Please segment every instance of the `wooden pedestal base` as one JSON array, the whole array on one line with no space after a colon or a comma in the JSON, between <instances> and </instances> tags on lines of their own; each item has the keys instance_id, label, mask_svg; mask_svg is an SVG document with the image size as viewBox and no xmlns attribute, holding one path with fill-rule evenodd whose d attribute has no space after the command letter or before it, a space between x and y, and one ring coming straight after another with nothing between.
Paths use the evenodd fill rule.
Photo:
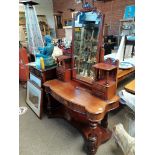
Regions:
<instances>
[{"instance_id":1,"label":"wooden pedestal base","mask_svg":"<svg viewBox=\"0 0 155 155\"><path fill-rule=\"evenodd\" d=\"M105 101L91 94L89 90L78 83L74 81L65 82L55 79L44 83L46 95L47 97L47 109L48 117L57 117L62 118L66 120L75 127L81 132L84 138L85 142L85 147L86 145L88 155L94 155L96 152L99 145L105 142L111 138L111 134L113 134L107 128L108 124L107 119L108 121L108 117L107 113L111 110L116 109L119 105L119 101L118 103L119 97L115 96L110 100Z\"/></svg>"},{"instance_id":2,"label":"wooden pedestal base","mask_svg":"<svg viewBox=\"0 0 155 155\"><path fill-rule=\"evenodd\" d=\"M66 120L81 132L85 141L85 145L87 149L87 154L90 155L94 155L96 152L99 145L102 144L111 138L111 131L106 128L107 126L107 117L100 122L92 122L87 119L85 115L72 110L66 107L57 101L55 100L50 96L47 98L52 99L51 106L49 103L47 109L49 118L62 118Z\"/></svg>"}]
</instances>

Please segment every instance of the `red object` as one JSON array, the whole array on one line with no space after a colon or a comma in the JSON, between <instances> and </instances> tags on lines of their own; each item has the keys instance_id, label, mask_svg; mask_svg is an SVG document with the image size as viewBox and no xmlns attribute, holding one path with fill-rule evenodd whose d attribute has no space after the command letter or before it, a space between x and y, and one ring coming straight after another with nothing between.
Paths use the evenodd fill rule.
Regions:
<instances>
[{"instance_id":1,"label":"red object","mask_svg":"<svg viewBox=\"0 0 155 155\"><path fill-rule=\"evenodd\" d=\"M58 47L61 49L63 49L64 48L62 44L61 46L59 43Z\"/></svg>"},{"instance_id":2,"label":"red object","mask_svg":"<svg viewBox=\"0 0 155 155\"><path fill-rule=\"evenodd\" d=\"M71 48L67 49L63 49L65 48L61 49L63 50L63 54L66 55L67 54L71 54L72 50L71 52Z\"/></svg>"},{"instance_id":3,"label":"red object","mask_svg":"<svg viewBox=\"0 0 155 155\"><path fill-rule=\"evenodd\" d=\"M29 67L25 65L28 63L29 63L28 56L28 55L25 48L19 48L19 81L22 82L27 82L27 81L29 78Z\"/></svg>"}]
</instances>

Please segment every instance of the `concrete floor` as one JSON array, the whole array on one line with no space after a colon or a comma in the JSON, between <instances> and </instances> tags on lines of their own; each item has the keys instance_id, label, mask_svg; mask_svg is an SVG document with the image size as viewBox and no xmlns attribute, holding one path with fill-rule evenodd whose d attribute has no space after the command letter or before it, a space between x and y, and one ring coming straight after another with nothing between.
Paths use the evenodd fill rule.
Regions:
<instances>
[{"instance_id":1,"label":"concrete floor","mask_svg":"<svg viewBox=\"0 0 155 155\"><path fill-rule=\"evenodd\" d=\"M64 120L55 118L53 119L48 119L46 115L44 114L42 119L40 120L34 113L27 105L25 102L26 94L26 89L25 89L21 86L20 85L19 92L20 96L19 97L19 102L20 100L19 106L24 106L28 107L28 111L24 114L20 116L19 117L19 143L20 141L19 150L19 154L22 155L86 155L86 152L84 152L83 147L84 143L83 138L79 132L73 127ZM99 147L97 151L96 155L123 155L123 153L119 147L115 144L115 141L113 137L109 140L109 141ZM109 128L112 129L112 128L115 124L120 123L124 124L125 128L127 128L126 124L127 124L125 117L126 110L126 106L116 111L110 113L109 118ZM122 86L126 83L130 81L132 79L128 79L118 87L122 90Z\"/></svg>"}]
</instances>

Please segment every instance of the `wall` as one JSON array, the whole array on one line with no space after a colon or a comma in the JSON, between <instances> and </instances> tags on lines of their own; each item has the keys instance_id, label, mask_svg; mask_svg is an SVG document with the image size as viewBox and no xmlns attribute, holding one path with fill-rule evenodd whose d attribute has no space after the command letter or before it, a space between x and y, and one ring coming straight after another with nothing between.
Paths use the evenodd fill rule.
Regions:
<instances>
[{"instance_id":1,"label":"wall","mask_svg":"<svg viewBox=\"0 0 155 155\"><path fill-rule=\"evenodd\" d=\"M105 15L105 23L109 25L109 34L118 35L119 31L119 20L123 18L125 7L127 5L131 5L135 4L135 0L112 0L114 1L110 1L103 3L105 2L96 2L94 3L97 8L102 11ZM70 8L75 9L76 12L82 8L82 3L79 4L75 3L75 0L53 0L53 4L54 12L61 11L63 11L63 18L71 18L71 12L67 9ZM90 0L86 0L89 2L90 2Z\"/></svg>"},{"instance_id":2,"label":"wall","mask_svg":"<svg viewBox=\"0 0 155 155\"><path fill-rule=\"evenodd\" d=\"M54 28L55 30L55 25L53 13L53 1L51 0L36 0L34 1L40 4L35 6L35 7L37 15L46 15L47 21L50 28ZM24 6L22 5L19 6L19 11L24 11Z\"/></svg>"}]
</instances>

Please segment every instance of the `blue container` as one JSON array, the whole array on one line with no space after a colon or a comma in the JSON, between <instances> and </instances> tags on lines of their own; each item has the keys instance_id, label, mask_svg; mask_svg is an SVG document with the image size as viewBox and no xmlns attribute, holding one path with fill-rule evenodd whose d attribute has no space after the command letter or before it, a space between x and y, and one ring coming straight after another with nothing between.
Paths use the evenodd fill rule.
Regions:
<instances>
[{"instance_id":1,"label":"blue container","mask_svg":"<svg viewBox=\"0 0 155 155\"><path fill-rule=\"evenodd\" d=\"M130 5L132 6L126 6L124 15L124 19L130 19L135 17L135 5Z\"/></svg>"}]
</instances>

